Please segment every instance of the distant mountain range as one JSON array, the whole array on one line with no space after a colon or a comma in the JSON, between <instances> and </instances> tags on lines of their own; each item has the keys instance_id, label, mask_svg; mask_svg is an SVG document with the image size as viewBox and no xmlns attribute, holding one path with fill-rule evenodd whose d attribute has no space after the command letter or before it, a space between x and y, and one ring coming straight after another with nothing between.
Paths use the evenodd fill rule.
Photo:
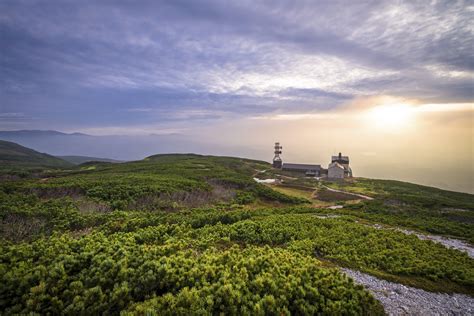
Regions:
<instances>
[{"instance_id":1,"label":"distant mountain range","mask_svg":"<svg viewBox=\"0 0 474 316\"><path fill-rule=\"evenodd\" d=\"M59 136L92 136L87 134L79 133L65 133L57 131L51 130L18 130L14 131L0 131L0 137L1 139L5 138L18 137L38 137Z\"/></svg>"},{"instance_id":2,"label":"distant mountain range","mask_svg":"<svg viewBox=\"0 0 474 316\"><path fill-rule=\"evenodd\" d=\"M0 141L0 164L5 168L10 168L29 167L33 168L38 167L65 168L73 166L73 164L67 161L51 155L39 152L12 142L4 141Z\"/></svg>"},{"instance_id":3,"label":"distant mountain range","mask_svg":"<svg viewBox=\"0 0 474 316\"><path fill-rule=\"evenodd\" d=\"M108 159L122 161L139 160L151 155L159 153L184 153L191 152L209 154L232 155L236 151L235 147L230 150L213 144L205 144L188 136L179 134L171 134L161 135L153 134L136 136L122 135L97 136L80 133L66 133L53 130L19 130L15 131L0 131L0 139L17 143L41 152L47 152L52 155L57 156L86 156L86 160L92 157L104 157L99 160Z\"/></svg>"},{"instance_id":4,"label":"distant mountain range","mask_svg":"<svg viewBox=\"0 0 474 316\"><path fill-rule=\"evenodd\" d=\"M0 139L14 142L41 152L47 152L55 156L63 157L76 164L92 160L105 161L115 161L134 160L141 159L148 155L155 153L159 147L142 138L126 136L96 136L80 133L66 133L53 130L19 130L17 131L0 131Z\"/></svg>"},{"instance_id":5,"label":"distant mountain range","mask_svg":"<svg viewBox=\"0 0 474 316\"><path fill-rule=\"evenodd\" d=\"M127 160L122 157L115 159L120 153L127 152L122 149L127 147L125 143L120 147L120 151L113 145L117 142L113 137L103 136L94 136L81 133L66 133L53 130L18 130L16 131L0 131L0 139L17 143L23 146L31 148L40 152L47 152L52 155L59 157L74 164L78 164L92 160L97 161L119 162L121 160Z\"/></svg>"}]
</instances>

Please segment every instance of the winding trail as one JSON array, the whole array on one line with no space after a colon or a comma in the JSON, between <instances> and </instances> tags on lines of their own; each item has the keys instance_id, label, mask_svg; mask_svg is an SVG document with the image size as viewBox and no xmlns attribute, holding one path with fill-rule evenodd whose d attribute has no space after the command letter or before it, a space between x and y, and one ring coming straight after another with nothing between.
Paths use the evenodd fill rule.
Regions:
<instances>
[{"instance_id":1,"label":"winding trail","mask_svg":"<svg viewBox=\"0 0 474 316\"><path fill-rule=\"evenodd\" d=\"M373 200L373 198L371 197L360 194L358 194L350 192L334 189L323 185L323 187L330 191L335 192L351 195L359 197L366 200Z\"/></svg>"},{"instance_id":2,"label":"winding trail","mask_svg":"<svg viewBox=\"0 0 474 316\"><path fill-rule=\"evenodd\" d=\"M380 279L364 273L350 269L342 268L341 270L347 275L354 279L355 283L362 285L373 294L376 299L380 301L388 315L474 315L474 298L463 294L457 294L435 293Z\"/></svg>"}]
</instances>

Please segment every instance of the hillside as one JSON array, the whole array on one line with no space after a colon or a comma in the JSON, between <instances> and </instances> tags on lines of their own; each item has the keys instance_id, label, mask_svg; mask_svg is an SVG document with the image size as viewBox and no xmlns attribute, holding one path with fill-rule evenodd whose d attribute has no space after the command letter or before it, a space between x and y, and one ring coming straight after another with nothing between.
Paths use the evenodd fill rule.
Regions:
<instances>
[{"instance_id":1,"label":"hillside","mask_svg":"<svg viewBox=\"0 0 474 316\"><path fill-rule=\"evenodd\" d=\"M113 159L84 156L55 156L61 159L69 162L73 164L78 165L88 162L94 162L92 161L103 162L108 162L115 163L124 162L122 161Z\"/></svg>"},{"instance_id":2,"label":"hillside","mask_svg":"<svg viewBox=\"0 0 474 316\"><path fill-rule=\"evenodd\" d=\"M117 164L90 162L69 170L47 171L39 178L14 179L0 182L0 283L0 308L7 314L45 313L60 314L118 314L122 311L131 314L191 314L199 312L203 314L336 314L383 315L387 299L377 300L379 294L355 284L347 275L362 276L385 282L390 281L411 290L405 296L410 299L412 291L421 291L423 299L414 305L439 304L434 292L468 294L456 297L462 307L474 296L474 255L471 251L474 238L474 196L400 182L357 178L339 183L281 174L265 162L240 158L179 154L151 155L144 160ZM255 178L273 177L285 180L274 184L256 183Z\"/></svg>"},{"instance_id":3,"label":"hillside","mask_svg":"<svg viewBox=\"0 0 474 316\"><path fill-rule=\"evenodd\" d=\"M28 167L35 168L42 167L59 168L70 167L72 164L62 159L43 153L38 152L29 148L27 148L12 142L4 141L0 140L0 162L4 168L17 167L30 168Z\"/></svg>"}]
</instances>

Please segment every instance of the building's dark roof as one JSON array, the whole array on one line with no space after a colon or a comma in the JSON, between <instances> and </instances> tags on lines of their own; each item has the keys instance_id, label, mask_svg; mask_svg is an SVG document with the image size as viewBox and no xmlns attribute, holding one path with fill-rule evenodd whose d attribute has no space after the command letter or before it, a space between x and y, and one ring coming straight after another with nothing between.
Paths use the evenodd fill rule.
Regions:
<instances>
[{"instance_id":1,"label":"building's dark roof","mask_svg":"<svg viewBox=\"0 0 474 316\"><path fill-rule=\"evenodd\" d=\"M341 156L341 158L338 157L340 156L332 156L332 162L339 161L345 161L349 162L349 157L347 156Z\"/></svg>"},{"instance_id":2,"label":"building's dark roof","mask_svg":"<svg viewBox=\"0 0 474 316\"><path fill-rule=\"evenodd\" d=\"M307 164L300 164L288 163L284 163L282 167L282 169L286 169L301 170L320 170L321 168L321 166L319 165Z\"/></svg>"}]
</instances>

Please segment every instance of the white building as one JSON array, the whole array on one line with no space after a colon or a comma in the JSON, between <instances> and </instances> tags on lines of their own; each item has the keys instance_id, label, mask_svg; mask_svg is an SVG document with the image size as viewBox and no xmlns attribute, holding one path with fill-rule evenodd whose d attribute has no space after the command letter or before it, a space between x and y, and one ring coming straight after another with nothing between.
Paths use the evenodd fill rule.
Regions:
<instances>
[{"instance_id":1,"label":"white building","mask_svg":"<svg viewBox=\"0 0 474 316\"><path fill-rule=\"evenodd\" d=\"M345 170L344 166L343 166L337 162L333 162L329 164L328 169L328 178L333 179L343 179L345 176Z\"/></svg>"},{"instance_id":2,"label":"white building","mask_svg":"<svg viewBox=\"0 0 474 316\"><path fill-rule=\"evenodd\" d=\"M282 152L282 146L277 142L274 147L274 151L273 168L291 172L296 173L302 173L309 177L323 178L336 179L342 179L352 177L352 171L349 165L349 156L344 156L340 153L336 156L331 156L331 162L326 170L320 166L322 165L310 164L306 164L284 163L283 162L280 156Z\"/></svg>"},{"instance_id":3,"label":"white building","mask_svg":"<svg viewBox=\"0 0 474 316\"><path fill-rule=\"evenodd\" d=\"M338 156L332 156L331 162L328 167L328 178L331 179L341 179L349 177L352 177L352 171L349 165L349 157L347 156L343 156L340 152Z\"/></svg>"}]
</instances>

